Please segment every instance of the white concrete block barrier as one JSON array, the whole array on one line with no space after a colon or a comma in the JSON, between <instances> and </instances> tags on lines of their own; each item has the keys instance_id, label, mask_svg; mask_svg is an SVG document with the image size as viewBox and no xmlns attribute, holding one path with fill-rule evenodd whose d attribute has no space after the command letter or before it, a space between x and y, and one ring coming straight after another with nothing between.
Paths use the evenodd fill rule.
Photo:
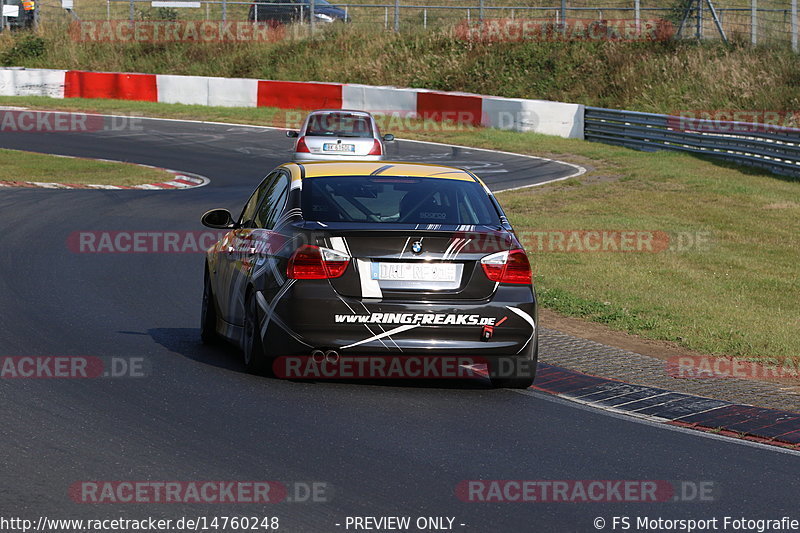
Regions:
<instances>
[{"instance_id":1,"label":"white concrete block barrier","mask_svg":"<svg viewBox=\"0 0 800 533\"><path fill-rule=\"evenodd\" d=\"M258 80L229 78L170 75L156 75L156 81L158 93L158 102L167 103L177 103L193 105L232 107L257 107Z\"/></svg>"},{"instance_id":2,"label":"white concrete block barrier","mask_svg":"<svg viewBox=\"0 0 800 533\"><path fill-rule=\"evenodd\" d=\"M37 69L11 68L7 67L0 70L0 96L45 96L55 98L64 98L65 70Z\"/></svg>"},{"instance_id":3,"label":"white concrete block barrier","mask_svg":"<svg viewBox=\"0 0 800 533\"><path fill-rule=\"evenodd\" d=\"M573 104L539 100L513 99L489 97L483 97L483 118L482 125L487 127L524 132L533 132L562 137L583 139L584 121L584 106L579 104Z\"/></svg>"},{"instance_id":4,"label":"white concrete block barrier","mask_svg":"<svg viewBox=\"0 0 800 533\"><path fill-rule=\"evenodd\" d=\"M382 86L374 86L354 84L344 84L342 90L342 105L343 109L361 110L370 112L383 114L396 113L402 116L416 115L417 109L417 90Z\"/></svg>"}]
</instances>

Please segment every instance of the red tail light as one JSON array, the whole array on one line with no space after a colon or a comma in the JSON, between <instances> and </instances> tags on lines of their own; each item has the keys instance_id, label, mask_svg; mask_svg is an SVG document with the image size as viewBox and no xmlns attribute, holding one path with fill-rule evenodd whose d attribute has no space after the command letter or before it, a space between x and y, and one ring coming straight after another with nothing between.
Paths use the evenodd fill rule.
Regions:
<instances>
[{"instance_id":1,"label":"red tail light","mask_svg":"<svg viewBox=\"0 0 800 533\"><path fill-rule=\"evenodd\" d=\"M374 140L373 146L368 155L382 155L382 149L381 144L378 140Z\"/></svg>"},{"instance_id":2,"label":"red tail light","mask_svg":"<svg viewBox=\"0 0 800 533\"><path fill-rule=\"evenodd\" d=\"M300 137L297 141L295 149L295 152L305 153L309 153L310 151L306 144L304 137Z\"/></svg>"},{"instance_id":3,"label":"red tail light","mask_svg":"<svg viewBox=\"0 0 800 533\"><path fill-rule=\"evenodd\" d=\"M350 261L350 256L337 251L311 245L303 245L294 252L289 261L287 269L287 276L292 279L324 279L340 277L345 271Z\"/></svg>"},{"instance_id":4,"label":"red tail light","mask_svg":"<svg viewBox=\"0 0 800 533\"><path fill-rule=\"evenodd\" d=\"M532 275L530 263L523 249L516 249L515 250L500 252L484 257L481 261L481 265L487 277L492 281L501 283L522 284L530 284Z\"/></svg>"}]
</instances>

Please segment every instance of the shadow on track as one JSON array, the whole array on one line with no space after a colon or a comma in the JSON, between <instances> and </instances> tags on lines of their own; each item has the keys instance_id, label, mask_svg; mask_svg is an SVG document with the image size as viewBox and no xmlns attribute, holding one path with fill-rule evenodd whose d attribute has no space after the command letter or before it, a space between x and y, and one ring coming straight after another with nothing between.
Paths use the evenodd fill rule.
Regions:
<instances>
[{"instance_id":1,"label":"shadow on track","mask_svg":"<svg viewBox=\"0 0 800 533\"><path fill-rule=\"evenodd\" d=\"M189 328L155 328L147 330L147 334L157 343L171 352L178 354L196 362L247 374L241 358L241 351L232 344L222 341L212 346L205 345L200 340L199 329ZM475 376L470 378L460 379L330 379L320 380L310 379L304 380L290 379L281 381L309 384L361 385L400 388L487 390L492 388L487 378ZM135 332L120 332L128 334L143 334ZM279 379L264 376L264 380Z\"/></svg>"}]
</instances>

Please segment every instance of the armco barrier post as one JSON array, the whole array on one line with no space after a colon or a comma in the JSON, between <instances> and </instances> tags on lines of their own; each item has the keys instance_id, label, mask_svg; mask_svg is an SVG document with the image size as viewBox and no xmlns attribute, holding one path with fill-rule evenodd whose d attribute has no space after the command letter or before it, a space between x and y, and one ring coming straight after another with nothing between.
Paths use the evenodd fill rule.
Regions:
<instances>
[{"instance_id":1,"label":"armco barrier post","mask_svg":"<svg viewBox=\"0 0 800 533\"><path fill-rule=\"evenodd\" d=\"M697 8L696 31L696 37L698 41L703 39L703 15L704 7L703 0L697 0Z\"/></svg>"}]
</instances>

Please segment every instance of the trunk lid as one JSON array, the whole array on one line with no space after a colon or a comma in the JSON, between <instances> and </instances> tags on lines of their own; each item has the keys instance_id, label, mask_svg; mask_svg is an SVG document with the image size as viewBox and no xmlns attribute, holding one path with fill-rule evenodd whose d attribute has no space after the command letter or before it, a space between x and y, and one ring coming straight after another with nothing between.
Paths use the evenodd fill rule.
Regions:
<instances>
[{"instance_id":1,"label":"trunk lid","mask_svg":"<svg viewBox=\"0 0 800 533\"><path fill-rule=\"evenodd\" d=\"M479 262L487 255L519 246L512 233L494 228L470 226L429 226L425 229L413 226L381 229L361 229L329 227L316 237L316 244L348 254L352 257L351 263L343 276L330 280L335 291L343 296L357 298L378 298L392 300L482 300L491 297L497 285L487 278ZM336 224L342 226L353 224Z\"/></svg>"},{"instance_id":2,"label":"trunk lid","mask_svg":"<svg viewBox=\"0 0 800 533\"><path fill-rule=\"evenodd\" d=\"M363 156L368 155L374 145L375 139L371 137L358 137L336 136L325 137L321 136L304 136L305 142L311 154L323 155L334 157L342 157Z\"/></svg>"}]
</instances>

